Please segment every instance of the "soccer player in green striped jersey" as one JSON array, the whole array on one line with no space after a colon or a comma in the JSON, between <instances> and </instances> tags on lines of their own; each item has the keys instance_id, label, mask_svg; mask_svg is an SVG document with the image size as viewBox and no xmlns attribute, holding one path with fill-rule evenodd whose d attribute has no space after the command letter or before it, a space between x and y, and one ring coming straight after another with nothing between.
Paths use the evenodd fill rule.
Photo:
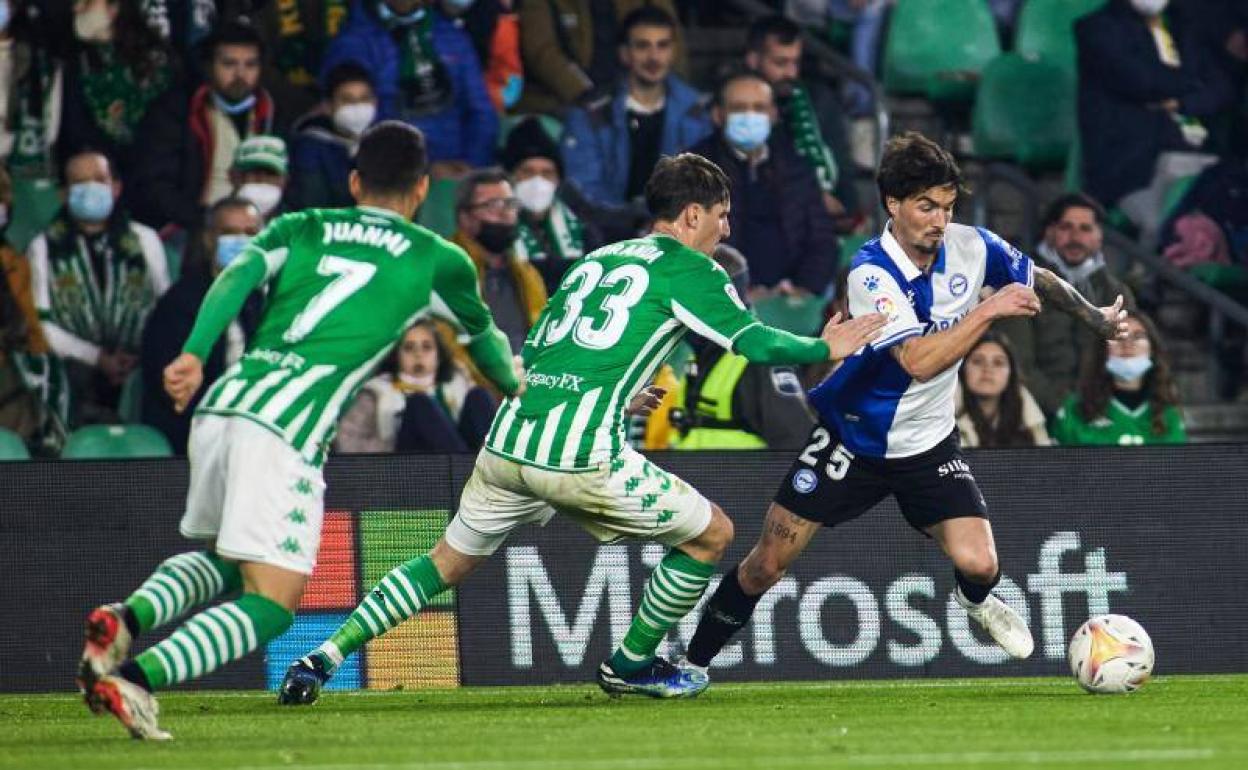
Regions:
<instances>
[{"instance_id":1,"label":"soccer player in green striped jersey","mask_svg":"<svg viewBox=\"0 0 1248 770\"><path fill-rule=\"evenodd\" d=\"M481 370L509 396L521 390L508 345L480 296L476 271L465 251L409 221L428 192L426 141L419 131L400 122L382 122L362 136L349 184L358 206L339 210L312 209L278 218L222 272L207 295L182 353L164 372L166 390L182 412L202 384L202 363L252 290L268 287L264 314L244 356L209 387L195 414L189 445L191 476L181 533L208 544L205 549L169 557L124 603L100 606L90 614L78 681L89 707L97 713L111 712L137 738L165 739L152 691L202 676L261 647L289 627L316 559L323 513L322 464L338 420L361 383L414 320L432 309L456 319L472 338L467 348ZM164 640L130 660L127 655L133 637L240 590L242 595L194 615Z\"/></svg>"},{"instance_id":2,"label":"soccer player in green striped jersey","mask_svg":"<svg viewBox=\"0 0 1248 770\"><path fill-rule=\"evenodd\" d=\"M695 154L662 158L647 185L645 199L656 224L650 236L605 246L572 267L528 336L523 353L527 371L525 392L502 405L464 490L457 515L432 551L395 568L368 595L343 625L315 651L291 665L278 696L281 703L313 703L325 681L350 653L424 608L434 596L460 581L500 546L515 527L528 522L544 523L556 512L571 517L601 542L628 537L655 540L671 548L649 580L637 614L622 644L598 671L598 683L610 694L637 693L658 697L691 697L706 687L706 679L654 655L667 631L697 603L732 536L732 523L722 511L682 480L649 462L626 443L624 417L628 408L646 408L647 384L660 364L689 329L760 364L803 364L845 357L875 337L885 320L877 314L845 323L833 318L820 339L800 337L765 326L746 310L726 274L708 255L728 232L729 182L718 166Z\"/></svg>"}]
</instances>

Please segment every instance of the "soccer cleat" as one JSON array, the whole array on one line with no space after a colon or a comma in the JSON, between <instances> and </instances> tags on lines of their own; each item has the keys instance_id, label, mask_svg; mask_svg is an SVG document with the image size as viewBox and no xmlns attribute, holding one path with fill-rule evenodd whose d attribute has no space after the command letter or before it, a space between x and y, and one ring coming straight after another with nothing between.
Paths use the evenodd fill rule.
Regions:
<instances>
[{"instance_id":1,"label":"soccer cleat","mask_svg":"<svg viewBox=\"0 0 1248 770\"><path fill-rule=\"evenodd\" d=\"M989 633L997 644L1003 648L1011 657L1018 659L1028 658L1034 650L1034 641L1026 624L1020 616L999 598L991 594L979 605L969 602L960 589L955 592L956 601L967 611L968 615Z\"/></svg>"},{"instance_id":2,"label":"soccer cleat","mask_svg":"<svg viewBox=\"0 0 1248 770\"><path fill-rule=\"evenodd\" d=\"M693 667L678 667L661 657L656 657L646 668L627 676L619 674L606 662L601 664L596 675L597 682L603 691L614 698L626 694L639 694L657 698L689 698L696 697L709 686L709 676Z\"/></svg>"},{"instance_id":3,"label":"soccer cleat","mask_svg":"<svg viewBox=\"0 0 1248 770\"><path fill-rule=\"evenodd\" d=\"M322 658L318 655L310 654L292 663L285 675L278 692L278 704L283 705L310 705L316 702L323 686L330 679L330 674L326 672Z\"/></svg>"},{"instance_id":4,"label":"soccer cleat","mask_svg":"<svg viewBox=\"0 0 1248 770\"><path fill-rule=\"evenodd\" d=\"M77 681L80 691L84 694L89 692L97 680L114 671L127 656L132 642L132 637L126 625L121 604L112 604L99 606L88 615L85 631L85 646L80 660Z\"/></svg>"},{"instance_id":5,"label":"soccer cleat","mask_svg":"<svg viewBox=\"0 0 1248 770\"><path fill-rule=\"evenodd\" d=\"M84 697L88 706L95 714L110 713L119 720L135 739L150 740L171 740L173 736L160 728L157 722L159 706L154 696L142 687L116 675L106 674L97 679Z\"/></svg>"}]
</instances>

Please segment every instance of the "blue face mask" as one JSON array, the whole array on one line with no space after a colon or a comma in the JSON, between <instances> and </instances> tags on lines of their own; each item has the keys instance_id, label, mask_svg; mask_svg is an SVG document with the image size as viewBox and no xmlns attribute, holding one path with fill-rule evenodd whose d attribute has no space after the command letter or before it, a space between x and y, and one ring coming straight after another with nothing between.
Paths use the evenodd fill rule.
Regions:
<instances>
[{"instance_id":1,"label":"blue face mask","mask_svg":"<svg viewBox=\"0 0 1248 770\"><path fill-rule=\"evenodd\" d=\"M1149 355L1138 355L1136 356L1126 357L1108 356L1106 362L1106 369L1113 379L1122 382L1130 382L1140 379L1151 370L1153 363Z\"/></svg>"},{"instance_id":2,"label":"blue face mask","mask_svg":"<svg viewBox=\"0 0 1248 770\"><path fill-rule=\"evenodd\" d=\"M215 257L217 265L223 269L227 267L238 257L251 241L251 237L244 234L224 234L218 236Z\"/></svg>"},{"instance_id":3,"label":"blue face mask","mask_svg":"<svg viewBox=\"0 0 1248 770\"><path fill-rule=\"evenodd\" d=\"M405 15L400 15L394 12L384 0L380 0L377 7L378 16L384 25L391 26L402 26L415 23L423 19L426 12L423 7L418 8L410 13Z\"/></svg>"},{"instance_id":4,"label":"blue face mask","mask_svg":"<svg viewBox=\"0 0 1248 770\"><path fill-rule=\"evenodd\" d=\"M212 95L215 105L220 111L230 115L238 115L251 109L254 105L256 101L256 97L254 93L236 103L230 103L214 91Z\"/></svg>"},{"instance_id":5,"label":"blue face mask","mask_svg":"<svg viewBox=\"0 0 1248 770\"><path fill-rule=\"evenodd\" d=\"M459 14L465 12L475 4L476 0L445 0L445 4L450 11L455 14Z\"/></svg>"},{"instance_id":6,"label":"blue face mask","mask_svg":"<svg viewBox=\"0 0 1248 770\"><path fill-rule=\"evenodd\" d=\"M70 186L68 194L68 206L71 216L75 219L83 222L96 223L106 221L112 212L114 203L112 187L108 184L93 181L74 183Z\"/></svg>"},{"instance_id":7,"label":"blue face mask","mask_svg":"<svg viewBox=\"0 0 1248 770\"><path fill-rule=\"evenodd\" d=\"M750 152L759 148L767 141L771 128L770 118L767 114L758 112L738 112L728 114L725 127L725 136L732 145L744 152Z\"/></svg>"},{"instance_id":8,"label":"blue face mask","mask_svg":"<svg viewBox=\"0 0 1248 770\"><path fill-rule=\"evenodd\" d=\"M524 80L522 76L517 74L510 74L507 77L501 92L501 97L505 108L509 109L519 101L523 90Z\"/></svg>"},{"instance_id":9,"label":"blue face mask","mask_svg":"<svg viewBox=\"0 0 1248 770\"><path fill-rule=\"evenodd\" d=\"M11 21L11 7L10 0L0 0L0 31L4 31L8 29Z\"/></svg>"}]
</instances>

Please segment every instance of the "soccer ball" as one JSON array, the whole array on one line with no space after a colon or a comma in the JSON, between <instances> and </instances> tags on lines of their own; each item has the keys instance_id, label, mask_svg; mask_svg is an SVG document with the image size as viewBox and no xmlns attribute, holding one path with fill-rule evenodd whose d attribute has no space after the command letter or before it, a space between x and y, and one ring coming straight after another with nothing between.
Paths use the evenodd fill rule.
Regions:
<instances>
[{"instance_id":1,"label":"soccer ball","mask_svg":"<svg viewBox=\"0 0 1248 770\"><path fill-rule=\"evenodd\" d=\"M1075 632L1068 647L1068 661L1076 681L1088 692L1105 694L1134 692L1149 679L1154 665L1154 648L1148 635L1138 623L1126 616L1110 614L1091 618Z\"/></svg>"}]
</instances>

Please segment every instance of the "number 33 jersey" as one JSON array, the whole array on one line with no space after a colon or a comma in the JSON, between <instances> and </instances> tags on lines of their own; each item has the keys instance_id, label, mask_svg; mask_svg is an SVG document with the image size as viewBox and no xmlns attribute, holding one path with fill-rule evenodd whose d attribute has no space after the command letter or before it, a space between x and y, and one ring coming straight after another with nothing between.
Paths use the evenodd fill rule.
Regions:
<instances>
[{"instance_id":1,"label":"number 33 jersey","mask_svg":"<svg viewBox=\"0 0 1248 770\"><path fill-rule=\"evenodd\" d=\"M649 380L689 329L728 349L744 331L758 322L742 303L725 272L709 258L668 236L655 234L606 246L584 257L565 276L525 342L526 389L522 396L508 401L499 409L485 443L488 450L511 460L553 470L574 471L590 469L615 458L625 445L624 412L630 400Z\"/></svg>"},{"instance_id":2,"label":"number 33 jersey","mask_svg":"<svg viewBox=\"0 0 1248 770\"><path fill-rule=\"evenodd\" d=\"M242 359L223 374L209 389L197 411L246 417L274 431L314 464L322 462L340 415L358 387L412 322L432 308L455 319L473 336L493 329L491 314L481 300L475 268L462 249L386 210L361 207L344 209L312 209L280 217L255 238L226 271L263 269L268 292L260 323Z\"/></svg>"}]
</instances>

